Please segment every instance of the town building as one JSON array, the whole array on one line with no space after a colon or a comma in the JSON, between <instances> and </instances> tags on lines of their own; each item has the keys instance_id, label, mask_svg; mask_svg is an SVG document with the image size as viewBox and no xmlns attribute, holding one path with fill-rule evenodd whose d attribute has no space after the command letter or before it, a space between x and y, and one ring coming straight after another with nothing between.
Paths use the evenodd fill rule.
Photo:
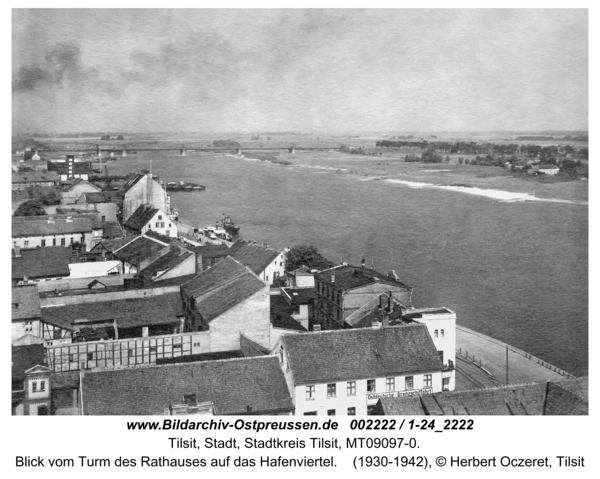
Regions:
<instances>
[{"instance_id":1,"label":"town building","mask_svg":"<svg viewBox=\"0 0 600 479\"><path fill-rule=\"evenodd\" d=\"M144 280L144 284L152 282L158 283L162 281L174 278L196 274L197 270L196 257L194 253L175 245L171 245L169 251L157 259L141 270L140 275Z\"/></svg>"},{"instance_id":2,"label":"town building","mask_svg":"<svg viewBox=\"0 0 600 479\"><path fill-rule=\"evenodd\" d=\"M482 415L507 416L524 415L588 415L589 408L588 391L588 377L565 380L504 386L495 388L460 391L448 393L435 393L427 396L415 397L392 397L380 399L372 412L376 415L415 416L429 415L433 416Z\"/></svg>"},{"instance_id":3,"label":"town building","mask_svg":"<svg viewBox=\"0 0 600 479\"><path fill-rule=\"evenodd\" d=\"M231 254L230 248L224 244L218 244L220 245L206 243L206 244L199 246L194 246L186 245L186 248L196 254L198 266L197 267L198 272L201 272L213 266Z\"/></svg>"},{"instance_id":4,"label":"town building","mask_svg":"<svg viewBox=\"0 0 600 479\"><path fill-rule=\"evenodd\" d=\"M240 349L240 334L244 334L266 347L270 347L270 301L269 286L248 268L229 256L181 286L186 315L187 331L210 331L211 352Z\"/></svg>"},{"instance_id":5,"label":"town building","mask_svg":"<svg viewBox=\"0 0 600 479\"><path fill-rule=\"evenodd\" d=\"M43 365L44 350L41 344L28 345L12 347L12 415L51 415L51 370Z\"/></svg>"},{"instance_id":6,"label":"town building","mask_svg":"<svg viewBox=\"0 0 600 479\"><path fill-rule=\"evenodd\" d=\"M231 255L238 261L250 269L264 281L272 285L276 279L285 274L285 251L279 252L270 248L267 244L261 245L250 242L239 240L231 246Z\"/></svg>"},{"instance_id":7,"label":"town building","mask_svg":"<svg viewBox=\"0 0 600 479\"><path fill-rule=\"evenodd\" d=\"M12 299L11 303L12 307L12 340L13 342L28 334L41 337L41 311L38 290L35 284L27 284L29 285L15 286L12 287Z\"/></svg>"},{"instance_id":8,"label":"town building","mask_svg":"<svg viewBox=\"0 0 600 479\"><path fill-rule=\"evenodd\" d=\"M295 270L286 272L287 284L292 288L298 288L296 289L305 288L315 288L314 272L311 272L311 270L305 266L301 266Z\"/></svg>"},{"instance_id":9,"label":"town building","mask_svg":"<svg viewBox=\"0 0 600 479\"><path fill-rule=\"evenodd\" d=\"M403 326L372 329L359 329L315 332L306 334L287 334L281 336L273 351L278 356L294 401L296 415L366 415L371 413L374 406L381 397L418 396L442 391L443 364L426 326L417 323Z\"/></svg>"},{"instance_id":10,"label":"town building","mask_svg":"<svg viewBox=\"0 0 600 479\"><path fill-rule=\"evenodd\" d=\"M139 206L137 210L131 215L127 219L124 223L125 230L133 234L140 235L152 230L162 235L170 237L177 237L177 227L173 224L171 219L163 211L148 204L144 204Z\"/></svg>"},{"instance_id":11,"label":"town building","mask_svg":"<svg viewBox=\"0 0 600 479\"><path fill-rule=\"evenodd\" d=\"M324 329L339 329L353 327L345 321L350 316L381 293L387 293L395 300L407 305L411 304L412 288L402 283L392 274L387 275L371 269L344 264L315 274L315 285L316 289L314 323Z\"/></svg>"},{"instance_id":12,"label":"town building","mask_svg":"<svg viewBox=\"0 0 600 479\"><path fill-rule=\"evenodd\" d=\"M536 172L539 174L544 174L553 176L557 174L560 170L559 167L553 164L538 164L533 166L532 172Z\"/></svg>"},{"instance_id":13,"label":"town building","mask_svg":"<svg viewBox=\"0 0 600 479\"><path fill-rule=\"evenodd\" d=\"M40 247L42 248L56 246L72 246L76 244L84 245L87 252L92 248L94 239L98 240L102 239L102 224L95 215L88 214L84 215L27 216L23 217L12 217L12 233L13 243L23 249Z\"/></svg>"},{"instance_id":14,"label":"town building","mask_svg":"<svg viewBox=\"0 0 600 479\"><path fill-rule=\"evenodd\" d=\"M161 211L167 214L170 212L170 199L161 184L153 178L152 174L149 173L145 175L138 175L134 178L126 183L122 190L123 198L123 221L127 221L138 209L140 206L148 204L153 208ZM176 236L175 232L172 236Z\"/></svg>"},{"instance_id":15,"label":"town building","mask_svg":"<svg viewBox=\"0 0 600 479\"><path fill-rule=\"evenodd\" d=\"M294 408L285 380L277 359L272 356L206 361L107 371L85 371L81 380L82 401L82 415L203 415L207 414L222 415L291 415Z\"/></svg>"},{"instance_id":16,"label":"town building","mask_svg":"<svg viewBox=\"0 0 600 479\"><path fill-rule=\"evenodd\" d=\"M27 172L12 172L12 190L21 190L27 188L36 186L49 187L55 187L60 185L60 177L55 171L29 171Z\"/></svg>"},{"instance_id":17,"label":"town building","mask_svg":"<svg viewBox=\"0 0 600 479\"><path fill-rule=\"evenodd\" d=\"M314 288L298 288L296 289L281 287L281 297L290 308L288 312L291 317L302 325L306 331L309 329L309 322L311 321L313 313L313 306L315 293Z\"/></svg>"},{"instance_id":18,"label":"town building","mask_svg":"<svg viewBox=\"0 0 600 479\"><path fill-rule=\"evenodd\" d=\"M81 195L85 193L101 193L101 189L86 180L81 178L78 178L73 181L63 190L61 204L66 205L72 204L77 202Z\"/></svg>"},{"instance_id":19,"label":"town building","mask_svg":"<svg viewBox=\"0 0 600 479\"><path fill-rule=\"evenodd\" d=\"M122 270L124 274L133 273L138 273L160 257L170 251L170 244L147 236L143 235L132 238L122 246L115 248L112 252L122 263L123 268Z\"/></svg>"}]
</instances>

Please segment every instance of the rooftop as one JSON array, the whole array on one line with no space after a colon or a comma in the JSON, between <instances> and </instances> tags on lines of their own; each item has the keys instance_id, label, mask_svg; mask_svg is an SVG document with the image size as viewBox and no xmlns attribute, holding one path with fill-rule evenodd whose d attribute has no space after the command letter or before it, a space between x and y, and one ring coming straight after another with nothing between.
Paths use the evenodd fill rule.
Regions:
<instances>
[{"instance_id":1,"label":"rooftop","mask_svg":"<svg viewBox=\"0 0 600 479\"><path fill-rule=\"evenodd\" d=\"M168 244L165 244L155 239L144 236L139 236L134 238L128 243L112 252L121 260L136 265L149 258L157 253L161 250L168 248Z\"/></svg>"},{"instance_id":2,"label":"rooftop","mask_svg":"<svg viewBox=\"0 0 600 479\"><path fill-rule=\"evenodd\" d=\"M89 216L78 216L74 215L64 216L36 216L12 217L12 236L17 237L70 234L83 233L91 232L93 228L93 218Z\"/></svg>"},{"instance_id":3,"label":"rooftop","mask_svg":"<svg viewBox=\"0 0 600 479\"><path fill-rule=\"evenodd\" d=\"M149 223L160 210L149 205L140 205L130 217L125 221L124 226L134 230L141 231L141 229Z\"/></svg>"},{"instance_id":4,"label":"rooftop","mask_svg":"<svg viewBox=\"0 0 600 479\"><path fill-rule=\"evenodd\" d=\"M329 284L338 289L347 290L363 286L377 282L379 283L392 285L398 287L411 291L412 288L383 273L371 269L348 265L342 265L316 274L316 277L322 281ZM336 279L332 284L332 275Z\"/></svg>"},{"instance_id":5,"label":"rooftop","mask_svg":"<svg viewBox=\"0 0 600 479\"><path fill-rule=\"evenodd\" d=\"M216 415L227 415L267 414L277 412L292 412L294 408L284 377L277 358L273 356L200 362L85 373L82 384L84 415L161 415L172 405L185 403L184 395L188 398L193 397L196 403L213 402Z\"/></svg>"},{"instance_id":6,"label":"rooftop","mask_svg":"<svg viewBox=\"0 0 600 479\"><path fill-rule=\"evenodd\" d=\"M256 274L259 274L281 254L281 253L266 247L245 242L240 240L233 245L231 249L232 255L239 262L246 266Z\"/></svg>"},{"instance_id":7,"label":"rooftop","mask_svg":"<svg viewBox=\"0 0 600 479\"><path fill-rule=\"evenodd\" d=\"M211 268L203 272L182 286L182 290L196 299L196 308L204 320L210 321L259 291L266 286L265 284L244 266L231 257L227 257Z\"/></svg>"},{"instance_id":8,"label":"rooftop","mask_svg":"<svg viewBox=\"0 0 600 479\"><path fill-rule=\"evenodd\" d=\"M284 335L281 340L287 350L296 385L382 377L409 374L416 374L442 370L443 366L435 346L425 325L416 324L404 326L373 329L355 329L317 332L297 335Z\"/></svg>"},{"instance_id":9,"label":"rooftop","mask_svg":"<svg viewBox=\"0 0 600 479\"><path fill-rule=\"evenodd\" d=\"M306 332L306 329L297 321L290 314L293 310L281 295L272 295L270 298L270 320L273 327L276 328L291 330L302 332Z\"/></svg>"},{"instance_id":10,"label":"rooftop","mask_svg":"<svg viewBox=\"0 0 600 479\"><path fill-rule=\"evenodd\" d=\"M56 172L52 171L30 171L26 172L12 172L12 183L23 183L46 182L60 182L60 177Z\"/></svg>"},{"instance_id":11,"label":"rooftop","mask_svg":"<svg viewBox=\"0 0 600 479\"><path fill-rule=\"evenodd\" d=\"M560 381L511 385L494 388L454 392L437 393L420 397L392 398L381 399L376 408L386 415L588 415L587 386L587 378L580 378ZM585 396L575 392L585 387Z\"/></svg>"},{"instance_id":12,"label":"rooftop","mask_svg":"<svg viewBox=\"0 0 600 479\"><path fill-rule=\"evenodd\" d=\"M118 328L126 328L148 326L162 324L170 324L179 322L177 315L167 297L161 296L149 296L144 298L126 299L96 302L80 303L61 306L44 307L41 311L43 321L65 321L72 324L86 324L77 320L85 320L91 322L116 321Z\"/></svg>"},{"instance_id":13,"label":"rooftop","mask_svg":"<svg viewBox=\"0 0 600 479\"><path fill-rule=\"evenodd\" d=\"M316 293L314 288L300 288L296 289L290 288L280 288L286 298L291 304L296 305L302 305L309 304L314 298Z\"/></svg>"},{"instance_id":14,"label":"rooftop","mask_svg":"<svg viewBox=\"0 0 600 479\"><path fill-rule=\"evenodd\" d=\"M176 246L172 246L168 253L164 254L141 271L140 274L147 279L158 279L161 275L177 266L187 259L194 256L194 253L186 250L183 250Z\"/></svg>"},{"instance_id":15,"label":"rooftop","mask_svg":"<svg viewBox=\"0 0 600 479\"><path fill-rule=\"evenodd\" d=\"M70 274L69 267L72 251L70 247L60 247L49 247L20 250L20 257L14 257L14 249L12 256L12 279L16 281L21 280L25 277L32 279L58 277L68 277Z\"/></svg>"},{"instance_id":16,"label":"rooftop","mask_svg":"<svg viewBox=\"0 0 600 479\"><path fill-rule=\"evenodd\" d=\"M12 320L23 320L33 318L40 318L41 316L40 304L38 290L37 286L34 284L33 285L13 286L12 289Z\"/></svg>"},{"instance_id":17,"label":"rooftop","mask_svg":"<svg viewBox=\"0 0 600 479\"><path fill-rule=\"evenodd\" d=\"M16 388L22 389L23 385L17 383L21 383L25 378L25 372L36 365L43 365L45 360L45 352L43 343L35 344L20 346L12 346L12 382Z\"/></svg>"}]
</instances>

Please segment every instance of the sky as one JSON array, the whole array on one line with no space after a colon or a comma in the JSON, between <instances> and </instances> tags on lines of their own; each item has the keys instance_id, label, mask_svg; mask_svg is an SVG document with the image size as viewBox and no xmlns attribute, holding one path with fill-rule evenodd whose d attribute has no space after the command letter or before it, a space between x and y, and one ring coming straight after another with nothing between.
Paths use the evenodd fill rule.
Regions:
<instances>
[{"instance_id":1,"label":"sky","mask_svg":"<svg viewBox=\"0 0 600 479\"><path fill-rule=\"evenodd\" d=\"M184 131L189 132L254 132L277 131L317 132L406 131L511 131L588 130L588 12L584 9L421 10L405 9L293 9L213 10L15 9L12 14L12 133L101 131L116 132Z\"/></svg>"}]
</instances>

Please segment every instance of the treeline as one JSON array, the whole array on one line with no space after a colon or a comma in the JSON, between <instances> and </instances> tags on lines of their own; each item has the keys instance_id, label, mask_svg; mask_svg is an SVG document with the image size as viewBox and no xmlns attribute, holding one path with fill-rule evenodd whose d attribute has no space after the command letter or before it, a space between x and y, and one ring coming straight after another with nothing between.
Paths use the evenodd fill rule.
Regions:
<instances>
[{"instance_id":1,"label":"treeline","mask_svg":"<svg viewBox=\"0 0 600 479\"><path fill-rule=\"evenodd\" d=\"M237 142L232 140L226 139L228 140L214 140L213 142L213 146L218 147L235 149L240 148L240 143Z\"/></svg>"},{"instance_id":2,"label":"treeline","mask_svg":"<svg viewBox=\"0 0 600 479\"><path fill-rule=\"evenodd\" d=\"M30 135L34 138L78 138L97 137L101 137L107 134L103 132L82 132L76 133L72 132L68 133L40 133L36 132Z\"/></svg>"},{"instance_id":3,"label":"treeline","mask_svg":"<svg viewBox=\"0 0 600 479\"><path fill-rule=\"evenodd\" d=\"M571 145L559 146L555 145L543 146L532 144L505 144L466 142L448 142L438 141L434 142L422 141L401 141L381 140L376 143L376 146L382 148L419 148L423 150L431 150L437 152L456 154L475 155L494 155L507 156L521 154L530 156L551 157L561 155L572 155L581 158L587 159L588 155L588 147L575 148Z\"/></svg>"}]
</instances>

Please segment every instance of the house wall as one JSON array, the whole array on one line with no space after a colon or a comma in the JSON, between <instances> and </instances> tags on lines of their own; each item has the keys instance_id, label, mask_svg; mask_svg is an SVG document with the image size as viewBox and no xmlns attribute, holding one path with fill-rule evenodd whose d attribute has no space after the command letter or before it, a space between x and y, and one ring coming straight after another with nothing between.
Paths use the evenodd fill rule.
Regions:
<instances>
[{"instance_id":1,"label":"house wall","mask_svg":"<svg viewBox=\"0 0 600 479\"><path fill-rule=\"evenodd\" d=\"M79 370L83 361L84 367L92 369L96 368L120 366L131 367L143 364L156 364L157 359L177 357L211 352L211 343L210 332L199 332L116 340L76 343L46 347L47 366L54 372Z\"/></svg>"},{"instance_id":2,"label":"house wall","mask_svg":"<svg viewBox=\"0 0 600 479\"><path fill-rule=\"evenodd\" d=\"M99 215L105 217L104 221L115 222L119 220L117 219L118 205L115 203L110 202L102 203L86 203L83 201L83 197L82 195L76 204L70 204L69 207L71 209L76 209L84 211L93 211L98 212Z\"/></svg>"},{"instance_id":3,"label":"house wall","mask_svg":"<svg viewBox=\"0 0 600 479\"><path fill-rule=\"evenodd\" d=\"M170 237L177 237L177 226L171 220L164 212L166 210L160 210L153 218L153 219L144 226L141 230L141 235L151 230L163 235Z\"/></svg>"},{"instance_id":4,"label":"house wall","mask_svg":"<svg viewBox=\"0 0 600 479\"><path fill-rule=\"evenodd\" d=\"M140 179L137 183L128 190L124 197L123 210L123 221L127 220L135 211L141 205L150 202L154 208L157 208L166 213L169 211L169 202L166 192L159 183L151 179L149 174L144 178ZM151 192L148 196L148 184L152 181Z\"/></svg>"},{"instance_id":5,"label":"house wall","mask_svg":"<svg viewBox=\"0 0 600 479\"><path fill-rule=\"evenodd\" d=\"M27 321L12 321L11 341L14 341L20 338L26 334L31 334L38 337L42 338L41 323L39 319L34 319Z\"/></svg>"},{"instance_id":6,"label":"house wall","mask_svg":"<svg viewBox=\"0 0 600 479\"><path fill-rule=\"evenodd\" d=\"M101 276L107 276L110 271L114 271L118 274L120 274L122 269L121 266L121 262L117 260L113 260L109 261L90 262L82 263L69 263L70 278L93 278Z\"/></svg>"},{"instance_id":7,"label":"house wall","mask_svg":"<svg viewBox=\"0 0 600 479\"><path fill-rule=\"evenodd\" d=\"M209 322L211 338L211 351L223 351L240 349L240 332L261 344L266 346L270 344L270 333L271 329L270 316L270 299L269 288L267 284L261 290L216 318Z\"/></svg>"},{"instance_id":8,"label":"house wall","mask_svg":"<svg viewBox=\"0 0 600 479\"><path fill-rule=\"evenodd\" d=\"M85 245L87 252L92 248L93 236L92 231L85 232L68 234L50 234L42 235L13 237L13 243L15 243L23 249L30 249L40 247L63 246L61 241L64 237L64 246L70 246L72 243L81 242ZM44 240L46 244L42 244Z\"/></svg>"},{"instance_id":9,"label":"house wall","mask_svg":"<svg viewBox=\"0 0 600 479\"><path fill-rule=\"evenodd\" d=\"M169 279L192 274L196 274L196 260L195 255L191 255L191 256L175 267L171 269L165 273L155 280L158 283L163 280Z\"/></svg>"},{"instance_id":10,"label":"house wall","mask_svg":"<svg viewBox=\"0 0 600 479\"><path fill-rule=\"evenodd\" d=\"M41 281L37 283L39 293L40 292L45 292L57 290L60 292L75 289L87 289L89 284L95 279L107 286L123 286L125 278L134 278L133 274L121 275L99 276L84 278L67 278L59 280L47 281Z\"/></svg>"},{"instance_id":11,"label":"house wall","mask_svg":"<svg viewBox=\"0 0 600 479\"><path fill-rule=\"evenodd\" d=\"M310 275L297 275L295 278L296 288L313 288L315 285L314 276Z\"/></svg>"},{"instance_id":12,"label":"house wall","mask_svg":"<svg viewBox=\"0 0 600 479\"><path fill-rule=\"evenodd\" d=\"M264 281L270 284L272 284L275 278L279 276L283 276L285 273L285 263L284 254L280 253L258 276Z\"/></svg>"},{"instance_id":13,"label":"house wall","mask_svg":"<svg viewBox=\"0 0 600 479\"><path fill-rule=\"evenodd\" d=\"M348 408L354 407L357 415L367 415L367 406L374 406L381 397L398 397L433 393L442 391L442 374L439 370L431 373L432 387L424 387L424 380L425 374L413 374L413 389L406 389L405 377L411 375L391 376L395 380L394 389L387 391L386 377L375 378L376 386L374 393L367 393L367 379L361 379L355 380L356 390L356 395L347 395L347 389L348 381L337 381L329 384L336 384L336 396L332 397L327 397L327 383L314 384L315 388L314 399L307 399L307 385L298 385L294 387L295 415L303 415L308 412L315 412L319 415L328 415L328 411L335 410L335 415L348 415Z\"/></svg>"}]
</instances>

